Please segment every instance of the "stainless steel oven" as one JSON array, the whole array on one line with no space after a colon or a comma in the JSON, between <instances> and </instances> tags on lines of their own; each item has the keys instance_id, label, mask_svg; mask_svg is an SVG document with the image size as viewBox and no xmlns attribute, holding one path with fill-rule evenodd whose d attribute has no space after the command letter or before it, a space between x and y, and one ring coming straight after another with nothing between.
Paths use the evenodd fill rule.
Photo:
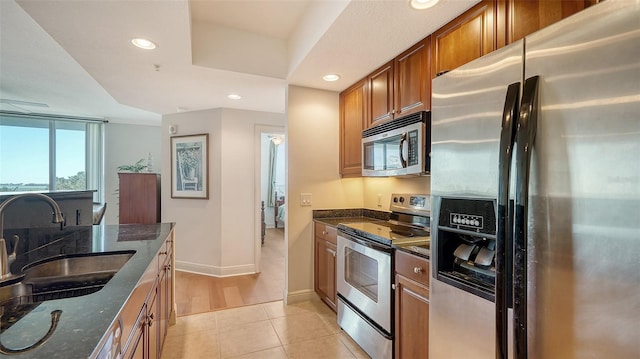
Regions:
<instances>
[{"instance_id":1,"label":"stainless steel oven","mask_svg":"<svg viewBox=\"0 0 640 359\"><path fill-rule=\"evenodd\" d=\"M361 347L373 357L391 358L392 350L392 319L391 315L392 297L391 287L392 257L391 247L377 244L352 235L348 235L341 231L338 237L337 285L338 297L338 323Z\"/></svg>"},{"instance_id":2,"label":"stainless steel oven","mask_svg":"<svg viewBox=\"0 0 640 359\"><path fill-rule=\"evenodd\" d=\"M414 195L392 194L390 221L366 221L338 225L337 256L338 325L351 337L373 358L393 358L394 309L393 294L393 243L424 242L428 240L430 220L429 195Z\"/></svg>"}]
</instances>

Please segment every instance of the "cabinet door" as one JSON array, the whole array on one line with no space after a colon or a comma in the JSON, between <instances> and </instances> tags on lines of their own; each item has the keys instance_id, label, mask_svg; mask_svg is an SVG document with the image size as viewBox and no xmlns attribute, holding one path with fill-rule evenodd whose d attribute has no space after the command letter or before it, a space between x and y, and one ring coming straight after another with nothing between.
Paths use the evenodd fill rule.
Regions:
<instances>
[{"instance_id":1,"label":"cabinet door","mask_svg":"<svg viewBox=\"0 0 640 359\"><path fill-rule=\"evenodd\" d=\"M363 80L341 93L340 98L340 174L347 177L352 176L361 176L362 172L362 131L364 127L366 114L365 101L365 96L366 82Z\"/></svg>"},{"instance_id":2,"label":"cabinet door","mask_svg":"<svg viewBox=\"0 0 640 359\"><path fill-rule=\"evenodd\" d=\"M395 358L428 358L429 346L429 295L427 287L410 280L402 275L396 274L396 287L395 291L396 303L395 350Z\"/></svg>"},{"instance_id":3,"label":"cabinet door","mask_svg":"<svg viewBox=\"0 0 640 359\"><path fill-rule=\"evenodd\" d=\"M149 355L145 358L152 359L159 359L159 355L160 353L158 349L159 343L158 339L160 327L159 318L160 318L158 298L157 293L151 300L151 304L149 307L147 327L148 333L147 340L148 338L148 351Z\"/></svg>"},{"instance_id":4,"label":"cabinet door","mask_svg":"<svg viewBox=\"0 0 640 359\"><path fill-rule=\"evenodd\" d=\"M534 32L584 9L596 3L598 0L507 0L507 43L512 43Z\"/></svg>"},{"instance_id":5,"label":"cabinet door","mask_svg":"<svg viewBox=\"0 0 640 359\"><path fill-rule=\"evenodd\" d=\"M332 310L336 311L336 255L336 245L320 238L316 237L315 254L315 286L316 291L321 298Z\"/></svg>"},{"instance_id":6,"label":"cabinet door","mask_svg":"<svg viewBox=\"0 0 640 359\"><path fill-rule=\"evenodd\" d=\"M495 5L493 0L484 0L438 30L432 34L432 78L442 72L451 70L491 52L496 49L495 12Z\"/></svg>"},{"instance_id":7,"label":"cabinet door","mask_svg":"<svg viewBox=\"0 0 640 359\"><path fill-rule=\"evenodd\" d=\"M370 127L382 122L392 119L395 113L393 101L394 97L394 75L393 60L383 66L367 77L368 93L368 106L369 122L366 127Z\"/></svg>"},{"instance_id":8,"label":"cabinet door","mask_svg":"<svg viewBox=\"0 0 640 359\"><path fill-rule=\"evenodd\" d=\"M429 110L431 94L430 92L431 74L431 70L429 62L430 48L430 38L429 36L397 57L394 64L395 72L395 117L408 115L412 113L425 110Z\"/></svg>"}]
</instances>

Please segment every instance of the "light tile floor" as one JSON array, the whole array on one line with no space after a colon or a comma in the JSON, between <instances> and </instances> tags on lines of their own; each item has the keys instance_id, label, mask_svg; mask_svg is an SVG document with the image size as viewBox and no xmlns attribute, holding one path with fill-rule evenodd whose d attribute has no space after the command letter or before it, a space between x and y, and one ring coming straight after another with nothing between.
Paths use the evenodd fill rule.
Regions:
<instances>
[{"instance_id":1,"label":"light tile floor","mask_svg":"<svg viewBox=\"0 0 640 359\"><path fill-rule=\"evenodd\" d=\"M279 301L187 316L178 317L176 324L170 327L162 352L162 359L225 359L229 358L240 359L265 359L300 358L307 359L370 358L336 325L336 314L321 301L315 300L286 305Z\"/></svg>"}]
</instances>

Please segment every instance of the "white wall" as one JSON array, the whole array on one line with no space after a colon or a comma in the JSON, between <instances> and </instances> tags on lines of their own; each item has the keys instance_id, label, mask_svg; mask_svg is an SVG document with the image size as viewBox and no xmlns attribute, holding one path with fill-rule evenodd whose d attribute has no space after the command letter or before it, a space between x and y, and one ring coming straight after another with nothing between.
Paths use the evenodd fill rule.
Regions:
<instances>
[{"instance_id":1,"label":"white wall","mask_svg":"<svg viewBox=\"0 0 640 359\"><path fill-rule=\"evenodd\" d=\"M256 143L254 133L255 127L261 125L284 126L286 117L282 114L226 109L216 109L164 115L162 122L162 150L163 166L170 169L170 136L168 132L169 125L178 125L178 135L209 133L209 199L171 199L170 181L162 181L162 199L163 203L162 218L163 222L176 222L176 267L179 269L220 276L253 273L255 269L255 253L254 248L260 213L259 206L255 205L256 191L255 181L256 171Z\"/></svg>"},{"instance_id":2,"label":"white wall","mask_svg":"<svg viewBox=\"0 0 640 359\"><path fill-rule=\"evenodd\" d=\"M287 217L286 235L288 240L287 277L287 299L293 301L313 295L313 232L312 209L349 208L361 208L363 203L362 179L341 179L339 172L339 93L294 86L290 86L288 91L287 158L288 187L287 192ZM299 193L312 193L312 206L299 206Z\"/></svg>"},{"instance_id":3,"label":"white wall","mask_svg":"<svg viewBox=\"0 0 640 359\"><path fill-rule=\"evenodd\" d=\"M160 126L131 125L127 124L107 123L105 126L105 200L107 207L103 221L106 224L118 224L119 220L118 216L119 210L119 197L116 191L118 187L118 182L117 167L123 165L130 165L135 163L142 158L147 159L149 153L152 153L153 163L153 172L161 173L162 168L161 135L161 130ZM161 176L162 182L166 179Z\"/></svg>"}]
</instances>

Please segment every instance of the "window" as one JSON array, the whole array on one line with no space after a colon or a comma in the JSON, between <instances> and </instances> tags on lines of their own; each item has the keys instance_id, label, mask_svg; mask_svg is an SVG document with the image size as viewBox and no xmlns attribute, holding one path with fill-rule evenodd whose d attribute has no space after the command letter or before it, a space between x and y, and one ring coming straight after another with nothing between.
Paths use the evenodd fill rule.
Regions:
<instances>
[{"instance_id":1,"label":"window","mask_svg":"<svg viewBox=\"0 0 640 359\"><path fill-rule=\"evenodd\" d=\"M26 115L0 112L0 192L72 190L96 190L93 201L102 202L103 190L103 165L102 154L104 121L53 116L37 115Z\"/></svg>"}]
</instances>

